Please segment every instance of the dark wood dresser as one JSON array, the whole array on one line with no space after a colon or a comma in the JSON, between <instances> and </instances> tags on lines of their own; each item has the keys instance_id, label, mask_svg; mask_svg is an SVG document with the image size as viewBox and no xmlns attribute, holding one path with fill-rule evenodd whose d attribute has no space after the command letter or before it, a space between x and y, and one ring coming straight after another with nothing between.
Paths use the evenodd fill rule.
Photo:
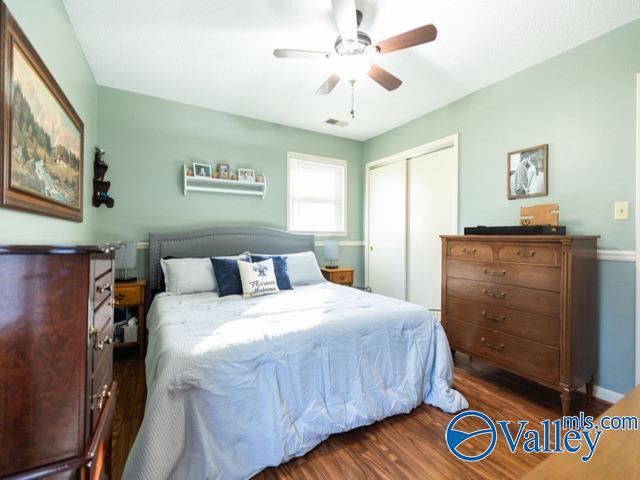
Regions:
<instances>
[{"instance_id":1,"label":"dark wood dresser","mask_svg":"<svg viewBox=\"0 0 640 480\"><path fill-rule=\"evenodd\" d=\"M95 479L109 477L111 433L115 406L116 383L112 381L112 356L114 251L109 247L29 246L0 246L0 477L21 478L72 478Z\"/></svg>"},{"instance_id":2,"label":"dark wood dresser","mask_svg":"<svg viewBox=\"0 0 640 480\"><path fill-rule=\"evenodd\" d=\"M442 320L452 349L488 360L505 369L559 391L564 415L570 411L571 395L576 388L586 385L588 399L592 397L594 377L597 367L597 276L596 253L598 236L442 236Z\"/></svg>"}]
</instances>

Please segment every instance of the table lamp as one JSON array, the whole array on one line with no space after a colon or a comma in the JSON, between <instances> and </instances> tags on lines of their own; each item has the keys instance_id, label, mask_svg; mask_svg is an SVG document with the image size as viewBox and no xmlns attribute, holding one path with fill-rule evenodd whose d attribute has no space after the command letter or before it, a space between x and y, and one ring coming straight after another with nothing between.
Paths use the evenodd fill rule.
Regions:
<instances>
[{"instance_id":1,"label":"table lamp","mask_svg":"<svg viewBox=\"0 0 640 480\"><path fill-rule=\"evenodd\" d=\"M118 280L124 282L131 281L135 281L137 277L128 277L128 270L137 267L137 242L133 241L121 243L121 247L116 250L116 260L115 258L116 269L124 270L124 277Z\"/></svg>"},{"instance_id":2,"label":"table lamp","mask_svg":"<svg viewBox=\"0 0 640 480\"><path fill-rule=\"evenodd\" d=\"M325 260L329 261L329 265L325 267L328 269L335 269L339 267L333 264L333 262L337 261L339 257L339 245L338 241L334 240L325 240L324 243L324 249L323 256Z\"/></svg>"}]
</instances>

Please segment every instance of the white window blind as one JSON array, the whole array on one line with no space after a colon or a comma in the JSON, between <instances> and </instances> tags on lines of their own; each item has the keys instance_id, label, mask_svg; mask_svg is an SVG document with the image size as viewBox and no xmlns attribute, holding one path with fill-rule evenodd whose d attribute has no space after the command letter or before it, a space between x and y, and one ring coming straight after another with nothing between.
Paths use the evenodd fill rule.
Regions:
<instances>
[{"instance_id":1,"label":"white window blind","mask_svg":"<svg viewBox=\"0 0 640 480\"><path fill-rule=\"evenodd\" d=\"M335 234L346 234L346 165L345 161L307 155L290 153L288 161L288 230L296 232Z\"/></svg>"}]
</instances>

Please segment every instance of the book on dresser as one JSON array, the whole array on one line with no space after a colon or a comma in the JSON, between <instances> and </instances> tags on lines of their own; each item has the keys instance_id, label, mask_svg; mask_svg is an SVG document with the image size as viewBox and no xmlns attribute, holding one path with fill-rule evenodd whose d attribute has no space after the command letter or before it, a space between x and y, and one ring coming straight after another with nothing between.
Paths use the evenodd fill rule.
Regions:
<instances>
[{"instance_id":1,"label":"book on dresser","mask_svg":"<svg viewBox=\"0 0 640 480\"><path fill-rule=\"evenodd\" d=\"M592 399L594 378L597 367L597 267L596 262L597 236L512 236L458 235L442 237L442 320L452 350L480 357L505 369L556 390L560 393L563 414L569 414L572 392L585 385L588 401Z\"/></svg>"},{"instance_id":2,"label":"book on dresser","mask_svg":"<svg viewBox=\"0 0 640 480\"><path fill-rule=\"evenodd\" d=\"M0 246L0 409L0 478L102 478L109 475L111 451L111 433L115 407L116 382L112 381L113 280L113 249L109 247L79 246Z\"/></svg>"}]
</instances>

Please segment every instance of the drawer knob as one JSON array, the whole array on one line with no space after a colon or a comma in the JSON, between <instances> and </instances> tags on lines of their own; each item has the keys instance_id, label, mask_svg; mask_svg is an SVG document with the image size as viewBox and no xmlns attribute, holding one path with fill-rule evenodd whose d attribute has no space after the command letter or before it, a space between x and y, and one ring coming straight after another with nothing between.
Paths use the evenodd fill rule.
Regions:
<instances>
[{"instance_id":1,"label":"drawer knob","mask_svg":"<svg viewBox=\"0 0 640 480\"><path fill-rule=\"evenodd\" d=\"M489 297L497 299L503 299L506 297L506 293L504 292L496 293L490 292L486 289L482 289L483 293L484 294Z\"/></svg>"},{"instance_id":2,"label":"drawer knob","mask_svg":"<svg viewBox=\"0 0 640 480\"><path fill-rule=\"evenodd\" d=\"M97 405L95 406L95 410L101 410L104 404L105 400L111 397L111 393L108 389L108 385L105 384L97 395L94 395L94 401L97 400ZM92 405L92 410L94 410L93 406Z\"/></svg>"},{"instance_id":3,"label":"drawer knob","mask_svg":"<svg viewBox=\"0 0 640 480\"><path fill-rule=\"evenodd\" d=\"M492 271L487 268L485 268L484 271L485 274L489 276L496 277L505 277L506 275L506 270L499 271Z\"/></svg>"},{"instance_id":4,"label":"drawer knob","mask_svg":"<svg viewBox=\"0 0 640 480\"><path fill-rule=\"evenodd\" d=\"M504 344L500 344L498 345L487 342L483 336L480 341L486 346L495 350L502 351L504 348Z\"/></svg>"},{"instance_id":5,"label":"drawer knob","mask_svg":"<svg viewBox=\"0 0 640 480\"><path fill-rule=\"evenodd\" d=\"M88 333L89 334L89 338L92 343L95 343L96 340L99 332L95 327L91 326Z\"/></svg>"},{"instance_id":6,"label":"drawer knob","mask_svg":"<svg viewBox=\"0 0 640 480\"><path fill-rule=\"evenodd\" d=\"M104 336L104 337L95 344L94 345L94 349L99 351L103 350L103 349L105 345L109 345L113 343L113 340L111 336L107 335Z\"/></svg>"},{"instance_id":7,"label":"drawer knob","mask_svg":"<svg viewBox=\"0 0 640 480\"><path fill-rule=\"evenodd\" d=\"M506 315L494 316L487 314L487 312L483 310L481 313L482 317L486 319L495 321L500 322L504 322L506 319Z\"/></svg>"},{"instance_id":8,"label":"drawer knob","mask_svg":"<svg viewBox=\"0 0 640 480\"><path fill-rule=\"evenodd\" d=\"M101 294L105 293L106 292L111 292L112 286L110 283L106 283L106 284L97 287L97 292Z\"/></svg>"},{"instance_id":9,"label":"drawer knob","mask_svg":"<svg viewBox=\"0 0 640 480\"><path fill-rule=\"evenodd\" d=\"M515 252L517 256L525 258L530 258L535 256L535 251L533 250L529 250L528 252L524 252L519 249Z\"/></svg>"},{"instance_id":10,"label":"drawer knob","mask_svg":"<svg viewBox=\"0 0 640 480\"><path fill-rule=\"evenodd\" d=\"M477 251L477 249L475 248L463 248L462 251L462 253L468 255L472 255L476 253Z\"/></svg>"}]
</instances>

